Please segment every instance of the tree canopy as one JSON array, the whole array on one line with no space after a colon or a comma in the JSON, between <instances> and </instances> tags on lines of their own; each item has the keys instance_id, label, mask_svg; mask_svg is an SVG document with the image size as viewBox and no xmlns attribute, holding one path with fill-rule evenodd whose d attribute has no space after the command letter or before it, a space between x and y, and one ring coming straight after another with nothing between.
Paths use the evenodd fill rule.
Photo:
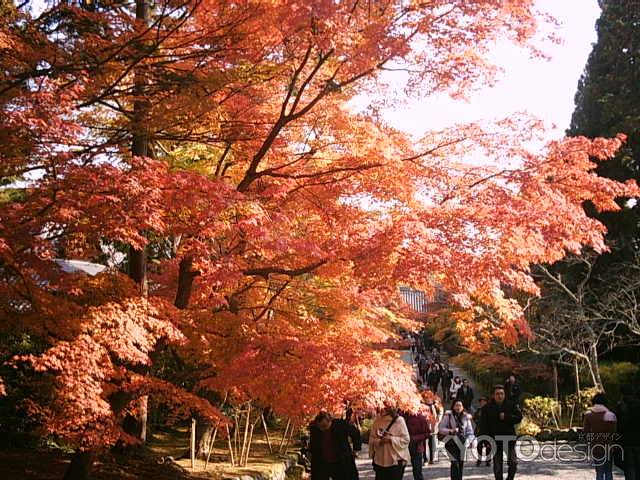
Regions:
<instances>
[{"instance_id":1,"label":"tree canopy","mask_svg":"<svg viewBox=\"0 0 640 480\"><path fill-rule=\"evenodd\" d=\"M408 90L420 95L444 91L458 96L495 77L486 55L496 39L505 37L538 54L532 39L545 17L536 12L532 0L417 1L219 0L135 2L54 1L38 12L29 2L2 8L0 28L0 182L21 190L4 201L0 214L0 297L4 330L41 341L28 352L6 351L7 361L42 386L21 404L45 429L82 449L97 449L131 437L121 424L141 396L155 395L182 412L221 419L206 391L257 400L285 415L302 418L321 407L331 408L350 395L372 408L390 395L410 409L420 400L401 361L385 349L394 324L407 322L390 310L400 284L429 291L435 278L470 315L458 316L460 332L468 345L478 347L492 337L508 343L529 332L520 304L506 292L539 292L529 272L532 264L555 261L586 246L602 251L605 226L584 212L584 201L601 210L618 210L617 198L638 196L638 186L595 175L598 164L614 156L625 140L612 133L606 138L575 137L551 142L542 153L528 151L525 144L540 131L538 121L521 115L484 125L472 124L430 133L418 141L384 123L371 108L358 112L350 102L361 93L385 91L379 75L387 68L402 68L409 72ZM109 263L113 268L94 277L60 271L56 257ZM478 167L467 159L482 154L492 166ZM478 321L477 309L490 309L495 314ZM166 357L174 358L171 371L159 368ZM7 395L20 382L14 374Z\"/></svg>"}]
</instances>

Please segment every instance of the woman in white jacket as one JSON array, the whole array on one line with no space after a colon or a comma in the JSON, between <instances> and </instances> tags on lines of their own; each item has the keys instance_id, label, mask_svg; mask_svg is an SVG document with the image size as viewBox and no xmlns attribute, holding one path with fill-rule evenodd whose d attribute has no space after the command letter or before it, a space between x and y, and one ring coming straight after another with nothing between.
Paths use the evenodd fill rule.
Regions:
<instances>
[{"instance_id":1,"label":"woman in white jacket","mask_svg":"<svg viewBox=\"0 0 640 480\"><path fill-rule=\"evenodd\" d=\"M455 376L453 380L449 389L449 395L451 400L455 400L457 396L458 391L463 385L462 379L458 376Z\"/></svg>"},{"instance_id":2,"label":"woman in white jacket","mask_svg":"<svg viewBox=\"0 0 640 480\"><path fill-rule=\"evenodd\" d=\"M445 442L445 448L449 455L451 462L451 480L462 480L463 469L466 447L471 441L474 435L474 430L471 415L465 412L463 403L458 400L454 400L450 410L445 413L439 425L438 433L440 438Z\"/></svg>"}]
</instances>

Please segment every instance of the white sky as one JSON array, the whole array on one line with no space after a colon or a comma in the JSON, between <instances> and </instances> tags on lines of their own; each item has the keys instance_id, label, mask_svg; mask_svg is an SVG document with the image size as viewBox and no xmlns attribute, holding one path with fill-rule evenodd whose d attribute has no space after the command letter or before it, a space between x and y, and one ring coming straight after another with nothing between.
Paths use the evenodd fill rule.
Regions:
<instances>
[{"instance_id":1,"label":"white sky","mask_svg":"<svg viewBox=\"0 0 640 480\"><path fill-rule=\"evenodd\" d=\"M468 101L456 101L445 95L432 96L421 101L412 101L407 107L384 111L384 119L393 126L420 138L426 131L436 130L456 124L507 117L512 113L525 111L544 121L549 128L547 138L557 138L564 135L564 131L569 125L574 106L574 95L593 43L597 40L595 23L601 12L596 0L535 0L539 9L549 13L562 23L557 32L564 42L558 45L546 45L544 51L551 56L551 60L533 59L521 49L505 42L497 45L491 57L496 64L504 69L494 87L488 87L470 96Z\"/></svg>"}]
</instances>

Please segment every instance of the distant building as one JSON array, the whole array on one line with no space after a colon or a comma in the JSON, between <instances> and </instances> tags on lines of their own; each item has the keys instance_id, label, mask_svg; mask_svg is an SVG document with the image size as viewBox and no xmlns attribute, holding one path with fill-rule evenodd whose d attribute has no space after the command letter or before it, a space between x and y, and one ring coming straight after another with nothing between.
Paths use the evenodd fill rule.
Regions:
<instances>
[{"instance_id":1,"label":"distant building","mask_svg":"<svg viewBox=\"0 0 640 480\"><path fill-rule=\"evenodd\" d=\"M427 313L428 309L428 300L427 296L424 292L410 288L411 287L402 286L399 288L401 297L405 303L406 303L415 311L419 313Z\"/></svg>"},{"instance_id":2,"label":"distant building","mask_svg":"<svg viewBox=\"0 0 640 480\"><path fill-rule=\"evenodd\" d=\"M443 289L438 286L437 285L432 295L427 295L425 292L405 286L401 286L399 289L402 300L412 308L415 312L424 314L438 310L444 307L447 303L447 296Z\"/></svg>"}]
</instances>

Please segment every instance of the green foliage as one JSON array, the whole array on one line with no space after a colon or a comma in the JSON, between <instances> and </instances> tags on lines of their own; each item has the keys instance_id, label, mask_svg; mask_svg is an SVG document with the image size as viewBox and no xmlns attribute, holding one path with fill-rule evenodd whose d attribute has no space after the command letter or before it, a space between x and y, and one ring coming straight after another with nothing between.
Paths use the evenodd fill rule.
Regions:
<instances>
[{"instance_id":1,"label":"green foliage","mask_svg":"<svg viewBox=\"0 0 640 480\"><path fill-rule=\"evenodd\" d=\"M517 435L530 436L534 437L542 431L541 427L539 426L533 421L528 417L525 416L522 421L517 427Z\"/></svg>"},{"instance_id":2,"label":"green foliage","mask_svg":"<svg viewBox=\"0 0 640 480\"><path fill-rule=\"evenodd\" d=\"M365 418L360 422L360 426L361 436L364 442L368 442L372 424L373 424L373 419L371 418Z\"/></svg>"},{"instance_id":3,"label":"green foliage","mask_svg":"<svg viewBox=\"0 0 640 480\"><path fill-rule=\"evenodd\" d=\"M601 0L602 14L597 23L598 40L591 53L584 73L580 81L575 99L576 105L568 135L583 135L589 137L611 137L623 132L628 138L626 146L621 150L613 161L603 162L598 169L599 175L619 180L640 179L640 91L637 87L640 76L640 63L636 55L640 47L640 31L637 27L640 21L640 10L635 0ZM588 212L605 223L609 229L608 237L616 243L613 253L606 258L624 258L635 249L634 245L639 233L640 208L623 208L620 212L601 214L594 211Z\"/></svg>"},{"instance_id":4,"label":"green foliage","mask_svg":"<svg viewBox=\"0 0 640 480\"><path fill-rule=\"evenodd\" d=\"M490 389L495 384L503 383L508 376L513 373L518 377L522 391L530 391L538 393L541 385L547 385L551 377L550 369L542 363L531 361L521 362L514 358L504 355L493 353L466 352L453 357L452 362L469 372L478 383Z\"/></svg>"},{"instance_id":5,"label":"green foliage","mask_svg":"<svg viewBox=\"0 0 640 480\"><path fill-rule=\"evenodd\" d=\"M575 408L574 413L574 418L580 419L585 412L591 407L591 403L593 396L599 392L598 388L593 387L581 390L579 395L575 394L569 395L566 399L565 403L568 409Z\"/></svg>"},{"instance_id":6,"label":"green foliage","mask_svg":"<svg viewBox=\"0 0 640 480\"><path fill-rule=\"evenodd\" d=\"M633 385L637 380L640 373L640 366L630 362L616 362L614 363L604 363L600 365L600 373L607 396L612 406L621 398L621 387L626 384Z\"/></svg>"},{"instance_id":7,"label":"green foliage","mask_svg":"<svg viewBox=\"0 0 640 480\"><path fill-rule=\"evenodd\" d=\"M556 426L557 427L560 423L558 419L559 403L554 398L539 396L535 396L525 399L523 402L523 413L527 418L530 421L541 428Z\"/></svg>"},{"instance_id":8,"label":"green foliage","mask_svg":"<svg viewBox=\"0 0 640 480\"><path fill-rule=\"evenodd\" d=\"M0 204L11 202L19 202L25 200L25 190L17 188L0 188Z\"/></svg>"}]
</instances>

